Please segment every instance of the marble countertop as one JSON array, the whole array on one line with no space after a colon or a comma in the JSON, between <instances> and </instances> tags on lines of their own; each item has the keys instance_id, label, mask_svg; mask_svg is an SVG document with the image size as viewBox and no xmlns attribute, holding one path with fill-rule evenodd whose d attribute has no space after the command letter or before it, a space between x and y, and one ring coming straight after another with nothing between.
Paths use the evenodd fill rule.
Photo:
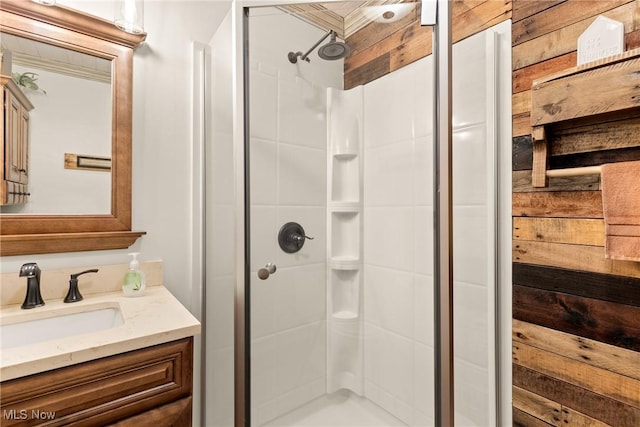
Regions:
<instances>
[{"instance_id":1,"label":"marble countertop","mask_svg":"<svg viewBox=\"0 0 640 427\"><path fill-rule=\"evenodd\" d=\"M0 313L0 324L4 324L20 322L75 312L89 311L109 307L118 307L122 314L124 324L109 329L16 347L3 350L0 355L0 381L4 381L138 349L164 343L199 334L201 325L186 308L163 286L152 286L146 288L144 296L132 298L124 297L121 292L114 292L90 295L80 302L66 304L61 300L47 300L44 306L26 310L20 309L20 305L4 306Z\"/></svg>"}]
</instances>

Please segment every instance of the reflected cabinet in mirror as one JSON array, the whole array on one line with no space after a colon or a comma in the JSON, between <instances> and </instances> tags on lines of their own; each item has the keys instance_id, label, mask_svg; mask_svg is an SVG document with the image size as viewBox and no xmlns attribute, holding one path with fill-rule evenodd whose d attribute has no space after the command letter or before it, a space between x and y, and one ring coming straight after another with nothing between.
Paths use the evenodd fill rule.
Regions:
<instances>
[{"instance_id":1,"label":"reflected cabinet in mirror","mask_svg":"<svg viewBox=\"0 0 640 427\"><path fill-rule=\"evenodd\" d=\"M0 46L2 57L0 77L3 93L3 116L0 127L4 142L0 164L2 183L0 187L0 252L1 256L126 248L145 232L131 232L132 63L134 50L146 36L129 34L118 29L110 22L63 6L46 6L23 0L1 0L0 5Z\"/></svg>"}]
</instances>

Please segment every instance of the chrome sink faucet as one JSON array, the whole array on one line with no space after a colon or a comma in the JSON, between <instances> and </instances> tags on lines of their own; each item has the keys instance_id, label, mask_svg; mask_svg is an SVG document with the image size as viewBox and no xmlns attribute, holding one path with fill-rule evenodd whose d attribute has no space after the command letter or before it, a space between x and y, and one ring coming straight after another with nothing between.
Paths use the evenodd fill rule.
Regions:
<instances>
[{"instance_id":1,"label":"chrome sink faucet","mask_svg":"<svg viewBox=\"0 0 640 427\"><path fill-rule=\"evenodd\" d=\"M40 275L41 271L36 263L27 263L21 266L19 274L20 277L27 277L27 290L25 298L21 308L26 309L34 308L46 304L42 298L40 290Z\"/></svg>"}]
</instances>

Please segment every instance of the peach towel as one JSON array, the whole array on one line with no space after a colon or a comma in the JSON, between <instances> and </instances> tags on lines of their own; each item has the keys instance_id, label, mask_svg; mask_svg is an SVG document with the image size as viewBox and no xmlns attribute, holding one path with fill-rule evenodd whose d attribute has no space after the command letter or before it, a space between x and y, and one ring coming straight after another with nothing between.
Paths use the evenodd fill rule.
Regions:
<instances>
[{"instance_id":1,"label":"peach towel","mask_svg":"<svg viewBox=\"0 0 640 427\"><path fill-rule=\"evenodd\" d=\"M603 164L601 177L604 219L605 223L605 258L630 261L640 261L640 161Z\"/></svg>"}]
</instances>

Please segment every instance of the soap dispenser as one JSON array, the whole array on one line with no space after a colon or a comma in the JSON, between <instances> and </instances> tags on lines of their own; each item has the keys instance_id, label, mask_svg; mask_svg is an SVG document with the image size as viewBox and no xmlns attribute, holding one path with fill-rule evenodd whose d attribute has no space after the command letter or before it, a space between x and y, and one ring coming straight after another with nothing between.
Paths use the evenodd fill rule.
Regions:
<instances>
[{"instance_id":1,"label":"soap dispenser","mask_svg":"<svg viewBox=\"0 0 640 427\"><path fill-rule=\"evenodd\" d=\"M128 255L133 257L129 265L129 269L125 275L122 289L125 296L130 296L134 297L143 295L145 287L145 273L139 269L139 263L137 259L138 253L129 253Z\"/></svg>"}]
</instances>

